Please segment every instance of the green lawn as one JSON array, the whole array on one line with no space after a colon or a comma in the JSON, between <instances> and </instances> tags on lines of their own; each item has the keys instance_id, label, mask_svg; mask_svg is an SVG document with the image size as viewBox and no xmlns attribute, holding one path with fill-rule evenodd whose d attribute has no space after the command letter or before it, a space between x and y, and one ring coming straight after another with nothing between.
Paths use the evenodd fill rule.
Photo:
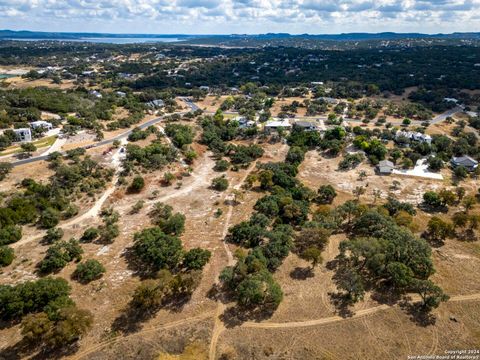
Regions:
<instances>
[{"instance_id":1,"label":"green lawn","mask_svg":"<svg viewBox=\"0 0 480 360\"><path fill-rule=\"evenodd\" d=\"M56 135L48 137L42 138L32 142L37 148L49 147L53 145L55 142L57 137ZM0 156L3 156L21 152L21 148L19 144L14 146L10 147L0 153Z\"/></svg>"}]
</instances>

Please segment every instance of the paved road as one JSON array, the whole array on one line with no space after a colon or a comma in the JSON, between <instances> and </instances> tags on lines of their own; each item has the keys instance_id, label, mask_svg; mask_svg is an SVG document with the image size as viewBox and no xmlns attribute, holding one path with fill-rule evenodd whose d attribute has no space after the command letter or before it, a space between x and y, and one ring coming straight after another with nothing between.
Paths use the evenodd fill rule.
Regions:
<instances>
[{"instance_id":1,"label":"paved road","mask_svg":"<svg viewBox=\"0 0 480 360\"><path fill-rule=\"evenodd\" d=\"M100 141L96 143L84 146L80 146L79 148L94 148L113 143L115 140L119 140L127 137L132 133L133 129L127 131L112 138ZM48 155L42 155L33 157L12 162L12 166L17 166L35 162L37 161L46 160L48 157ZM150 120L138 126L137 128L144 129L161 121L165 116L162 116L157 118ZM181 115L185 113L177 113Z\"/></svg>"},{"instance_id":2,"label":"paved road","mask_svg":"<svg viewBox=\"0 0 480 360\"><path fill-rule=\"evenodd\" d=\"M79 148L94 148L113 143L115 140L119 140L127 137L132 133L133 129L127 131L110 139L100 141L96 143L84 146L80 146ZM12 162L12 166L17 166L48 159L48 155L41 155L39 156L33 157ZM171 115L177 114L182 116L188 112L176 112L178 113L169 114L150 120L136 127L137 128L144 129L159 122L164 118ZM199 109L199 107L195 104L188 98L181 98L192 111Z\"/></svg>"},{"instance_id":3,"label":"paved road","mask_svg":"<svg viewBox=\"0 0 480 360\"><path fill-rule=\"evenodd\" d=\"M451 116L457 112L461 112L464 109L459 106L456 107L446 111L443 113L437 116L430 121L430 124L435 124L444 121L446 118Z\"/></svg>"}]
</instances>

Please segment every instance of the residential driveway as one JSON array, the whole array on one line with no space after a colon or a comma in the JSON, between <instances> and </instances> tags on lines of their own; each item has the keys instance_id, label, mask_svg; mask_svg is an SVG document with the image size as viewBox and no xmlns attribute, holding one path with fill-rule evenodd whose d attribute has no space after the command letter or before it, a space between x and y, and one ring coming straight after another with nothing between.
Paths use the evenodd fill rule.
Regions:
<instances>
[{"instance_id":1,"label":"residential driveway","mask_svg":"<svg viewBox=\"0 0 480 360\"><path fill-rule=\"evenodd\" d=\"M428 169L427 159L419 159L413 169L404 170L396 169L393 170L392 174L402 175L406 176L410 176L426 178L438 180L443 180L443 176L439 173L431 172Z\"/></svg>"}]
</instances>

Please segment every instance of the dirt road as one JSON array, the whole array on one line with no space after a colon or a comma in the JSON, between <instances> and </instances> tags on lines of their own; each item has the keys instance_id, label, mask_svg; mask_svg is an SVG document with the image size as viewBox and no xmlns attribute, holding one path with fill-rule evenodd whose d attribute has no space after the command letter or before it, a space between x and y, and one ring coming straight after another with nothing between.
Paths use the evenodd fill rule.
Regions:
<instances>
[{"instance_id":1,"label":"dirt road","mask_svg":"<svg viewBox=\"0 0 480 360\"><path fill-rule=\"evenodd\" d=\"M358 311L352 316L347 319L339 316L335 316L317 319L294 322L277 323L269 322L258 323L254 322L245 322L241 327L271 329L280 328L291 328L315 326L328 324L344 320L359 318L384 310L391 308L391 305L379 305L379 306L363 309ZM475 294L452 296L449 300L449 302L471 301L480 300L480 293ZM417 295L411 298L414 301L419 301L420 299Z\"/></svg>"},{"instance_id":2,"label":"dirt road","mask_svg":"<svg viewBox=\"0 0 480 360\"><path fill-rule=\"evenodd\" d=\"M221 321L220 317L224 312L226 308L225 304L221 301L218 301L217 309L215 315L215 320L214 327L212 332L212 336L209 349L209 359L212 360L216 358L216 352L218 340L221 334L225 329L224 323ZM225 224L222 233L222 241L228 260L227 265L232 267L235 263L232 252L230 250L227 243L224 240L228 233L229 228L234 206L233 203L231 203L227 214ZM234 190L239 190L243 184L250 173L254 170L256 166L256 162L254 162L248 169L243 177L237 185L233 186ZM219 274L218 273L216 281L218 283L219 279L218 278Z\"/></svg>"}]
</instances>

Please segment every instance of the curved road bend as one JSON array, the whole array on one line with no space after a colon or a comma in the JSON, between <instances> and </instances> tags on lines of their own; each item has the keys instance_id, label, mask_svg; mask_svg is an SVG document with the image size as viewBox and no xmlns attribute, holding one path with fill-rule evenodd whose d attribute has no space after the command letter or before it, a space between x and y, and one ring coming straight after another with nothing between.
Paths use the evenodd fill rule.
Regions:
<instances>
[{"instance_id":1,"label":"curved road bend","mask_svg":"<svg viewBox=\"0 0 480 360\"><path fill-rule=\"evenodd\" d=\"M168 114L170 115L165 115L148 121L138 126L127 131L112 138L100 141L96 143L88 145L83 146L79 146L79 148L93 148L98 147L112 143L116 140L120 140L121 139L129 136L135 128L144 129L161 121L163 118L173 114ZM39 156L33 157L12 162L12 166L17 166L48 159L48 155L41 155ZM185 114L185 112L174 113L181 115Z\"/></svg>"}]
</instances>

